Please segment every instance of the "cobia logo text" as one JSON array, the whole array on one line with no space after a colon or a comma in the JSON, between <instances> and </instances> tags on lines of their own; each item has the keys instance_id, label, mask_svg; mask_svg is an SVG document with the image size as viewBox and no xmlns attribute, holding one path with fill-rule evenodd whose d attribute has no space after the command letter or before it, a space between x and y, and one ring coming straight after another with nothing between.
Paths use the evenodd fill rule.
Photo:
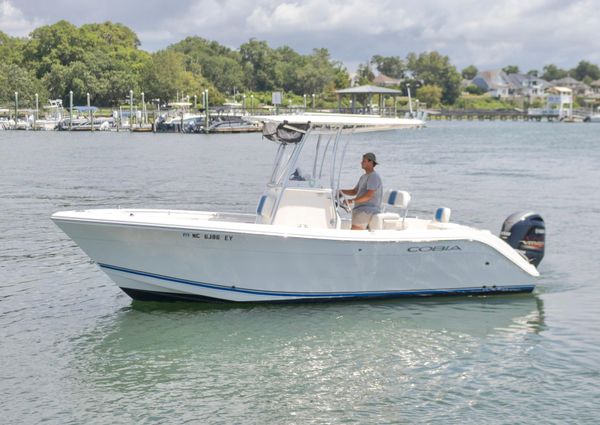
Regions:
<instances>
[{"instance_id":1,"label":"cobia logo text","mask_svg":"<svg viewBox=\"0 0 600 425\"><path fill-rule=\"evenodd\" d=\"M407 248L408 253L409 252L431 252L452 251L459 251L463 249L459 246L458 245L450 246L446 246L438 245L436 246L425 246L411 247Z\"/></svg>"}]
</instances>

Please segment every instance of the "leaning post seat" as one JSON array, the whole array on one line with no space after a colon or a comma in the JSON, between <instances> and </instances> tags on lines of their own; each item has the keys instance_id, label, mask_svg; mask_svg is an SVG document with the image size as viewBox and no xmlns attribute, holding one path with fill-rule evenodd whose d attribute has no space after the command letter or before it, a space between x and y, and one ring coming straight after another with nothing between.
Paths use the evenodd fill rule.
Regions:
<instances>
[{"instance_id":1,"label":"leaning post seat","mask_svg":"<svg viewBox=\"0 0 600 425\"><path fill-rule=\"evenodd\" d=\"M410 193L406 191L388 190L384 195L382 205L382 213L374 214L369 223L369 229L374 230L396 229L400 220L400 215L396 213L385 212L386 207L391 207L404 209L404 214L402 220L402 226L403 228L411 197Z\"/></svg>"},{"instance_id":2,"label":"leaning post seat","mask_svg":"<svg viewBox=\"0 0 600 425\"><path fill-rule=\"evenodd\" d=\"M433 221L437 223L449 223L451 214L451 208L441 207L436 210L436 211L434 215Z\"/></svg>"}]
</instances>

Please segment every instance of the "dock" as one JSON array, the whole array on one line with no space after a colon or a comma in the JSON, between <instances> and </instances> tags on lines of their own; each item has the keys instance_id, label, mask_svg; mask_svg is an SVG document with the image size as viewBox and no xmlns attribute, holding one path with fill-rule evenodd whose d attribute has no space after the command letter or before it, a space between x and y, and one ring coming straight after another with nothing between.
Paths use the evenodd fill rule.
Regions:
<instances>
[{"instance_id":1,"label":"dock","mask_svg":"<svg viewBox=\"0 0 600 425\"><path fill-rule=\"evenodd\" d=\"M430 120L446 120L491 121L551 121L559 121L560 117L555 114L538 114L534 115L530 114L526 111L518 110L484 110L443 109L439 110L428 110L428 116Z\"/></svg>"}]
</instances>

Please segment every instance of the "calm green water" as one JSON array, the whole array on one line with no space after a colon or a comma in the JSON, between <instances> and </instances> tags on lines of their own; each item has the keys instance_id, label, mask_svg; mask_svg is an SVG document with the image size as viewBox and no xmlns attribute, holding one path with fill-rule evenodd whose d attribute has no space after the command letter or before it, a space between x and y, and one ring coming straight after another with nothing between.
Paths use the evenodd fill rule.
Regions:
<instances>
[{"instance_id":1,"label":"calm green water","mask_svg":"<svg viewBox=\"0 0 600 425\"><path fill-rule=\"evenodd\" d=\"M255 134L230 136L0 132L0 398L2 405L1 423L49 423L53 424L122 423L361 423L597 423L600 412L600 293L598 248L600 213L600 125L536 123L432 123L424 130L358 136L348 151L345 181L351 186L359 176L361 153L376 151L385 186L412 191L412 215L429 216L439 205L453 208L453 220L498 232L503 220L512 212L531 208L546 219L548 240L538 288L532 295L515 296L269 306L133 303L48 219L51 213L63 209L123 206L217 210L253 212L268 175L276 146Z\"/></svg>"}]
</instances>

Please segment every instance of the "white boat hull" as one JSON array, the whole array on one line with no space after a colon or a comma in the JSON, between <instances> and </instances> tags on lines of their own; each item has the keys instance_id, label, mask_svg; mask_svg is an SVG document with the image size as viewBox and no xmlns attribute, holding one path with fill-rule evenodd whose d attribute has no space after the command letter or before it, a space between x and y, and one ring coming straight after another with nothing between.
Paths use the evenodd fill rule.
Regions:
<instances>
[{"instance_id":1,"label":"white boat hull","mask_svg":"<svg viewBox=\"0 0 600 425\"><path fill-rule=\"evenodd\" d=\"M238 222L219 221L214 213L175 212L152 210L94 210L58 213L52 216L57 225L81 247L121 289L135 299L206 299L245 302L319 300L416 296L480 294L533 291L537 271L511 247L488 232L457 225L448 229L410 230L355 231L334 229L316 232L305 229Z\"/></svg>"}]
</instances>

